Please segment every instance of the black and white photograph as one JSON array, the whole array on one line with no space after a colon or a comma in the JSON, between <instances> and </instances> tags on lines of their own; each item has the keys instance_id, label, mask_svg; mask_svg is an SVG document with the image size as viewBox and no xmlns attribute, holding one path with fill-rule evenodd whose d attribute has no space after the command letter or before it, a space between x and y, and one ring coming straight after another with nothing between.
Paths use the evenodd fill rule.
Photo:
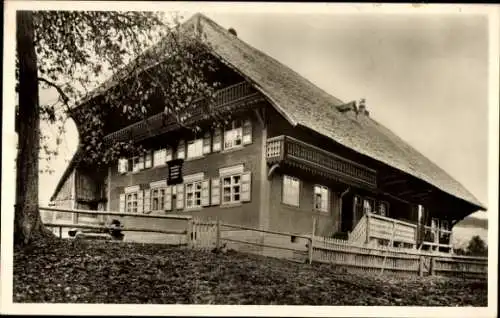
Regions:
<instances>
[{"instance_id":1,"label":"black and white photograph","mask_svg":"<svg viewBox=\"0 0 500 318\"><path fill-rule=\"evenodd\" d=\"M388 316L497 317L498 183L499 5L415 4L267 3L261 2L5 1L3 98L2 117L2 313L19 314L108 314L302 316Z\"/></svg>"}]
</instances>

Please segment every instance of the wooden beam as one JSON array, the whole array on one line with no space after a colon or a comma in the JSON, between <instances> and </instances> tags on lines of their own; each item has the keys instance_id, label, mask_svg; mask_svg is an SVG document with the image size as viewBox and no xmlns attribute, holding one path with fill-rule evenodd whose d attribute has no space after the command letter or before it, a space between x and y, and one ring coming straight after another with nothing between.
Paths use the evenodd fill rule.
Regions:
<instances>
[{"instance_id":1,"label":"wooden beam","mask_svg":"<svg viewBox=\"0 0 500 318\"><path fill-rule=\"evenodd\" d=\"M254 111L259 121L263 128L264 127L266 126L265 123L265 119L263 109L261 112L261 109L254 109Z\"/></svg>"},{"instance_id":2,"label":"wooden beam","mask_svg":"<svg viewBox=\"0 0 500 318\"><path fill-rule=\"evenodd\" d=\"M410 195L415 193L415 190L404 190L406 191L398 192L397 195L401 195L403 196L408 195L412 196Z\"/></svg>"},{"instance_id":3,"label":"wooden beam","mask_svg":"<svg viewBox=\"0 0 500 318\"><path fill-rule=\"evenodd\" d=\"M393 179L395 180L388 181L383 183L383 186L390 186L394 185L403 184L407 183L407 180L403 179Z\"/></svg>"}]
</instances>

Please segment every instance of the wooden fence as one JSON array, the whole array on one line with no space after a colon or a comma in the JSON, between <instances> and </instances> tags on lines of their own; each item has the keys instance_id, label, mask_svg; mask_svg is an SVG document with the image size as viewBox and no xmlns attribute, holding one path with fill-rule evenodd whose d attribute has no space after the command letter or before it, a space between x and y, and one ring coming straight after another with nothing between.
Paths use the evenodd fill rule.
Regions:
<instances>
[{"instance_id":1,"label":"wooden fence","mask_svg":"<svg viewBox=\"0 0 500 318\"><path fill-rule=\"evenodd\" d=\"M143 232L168 234L178 236L174 242L196 249L233 249L238 251L275 257L306 263L327 263L354 272L367 272L375 274L389 273L398 276L424 276L431 275L487 277L488 262L487 258L462 256L445 253L393 247L370 247L360 242L354 243L343 240L314 236L315 223L311 235L298 234L259 229L240 225L223 223L218 220L209 221L184 215L142 215L126 213L82 210L72 210L53 208L41 208L41 210L68 213L78 213L145 218L180 220L184 221L184 228L174 230L125 227L121 230L125 232ZM45 223L46 226L64 228L109 229L105 226L82 224L54 223Z\"/></svg>"}]
</instances>

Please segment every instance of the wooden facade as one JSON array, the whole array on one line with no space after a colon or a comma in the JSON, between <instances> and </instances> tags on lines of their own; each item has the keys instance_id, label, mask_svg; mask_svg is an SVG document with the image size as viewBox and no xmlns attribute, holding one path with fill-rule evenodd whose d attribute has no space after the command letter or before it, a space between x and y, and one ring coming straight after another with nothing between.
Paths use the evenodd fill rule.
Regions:
<instances>
[{"instance_id":1,"label":"wooden facade","mask_svg":"<svg viewBox=\"0 0 500 318\"><path fill-rule=\"evenodd\" d=\"M310 125L296 124L298 116L309 120L308 111L318 112L312 98L303 100L312 104L287 109L287 103L278 105L277 100L285 100L290 104L297 103L295 99L285 99L288 94L299 94L302 88L312 94L317 91L282 66L260 55L253 66L246 70L227 63L221 63L220 82L224 83L212 105L200 99L190 114L189 124L195 123L203 129L196 134L183 128L163 112L163 105L157 105L157 113L135 123L116 121L112 115L106 125L109 134L104 138L107 143L132 140L149 150L145 155L122 159L103 170L70 166L64 185L57 188L54 201L65 202L72 199L72 206L93 210L102 209L140 214L185 214L221 220L229 223L300 234L310 233L315 218L315 235L340 238L360 244L391 245L412 248L446 248L450 242L450 230L454 223L476 207L475 203L465 203L433 185L401 169L354 149L344 140L338 140ZM361 129L369 129L373 124L367 112L349 116L349 110L339 108L337 116ZM230 126L216 129L210 127L211 118L205 115L215 112L222 116L230 114L233 121ZM183 181L177 185L167 182L169 169L175 160L181 160ZM289 85L296 90L272 92L271 89L284 90L287 85L272 85L268 80L280 81L280 73L274 68L297 78ZM134 226L149 226L154 228L175 227L173 223L123 218L123 222L134 222ZM324 114L318 113L314 119L331 116L336 109L332 104ZM234 39L229 38L220 45L230 45ZM74 194L68 198L68 181ZM258 62L269 63L264 69ZM283 76L282 81L291 81Z\"/></svg>"}]
</instances>

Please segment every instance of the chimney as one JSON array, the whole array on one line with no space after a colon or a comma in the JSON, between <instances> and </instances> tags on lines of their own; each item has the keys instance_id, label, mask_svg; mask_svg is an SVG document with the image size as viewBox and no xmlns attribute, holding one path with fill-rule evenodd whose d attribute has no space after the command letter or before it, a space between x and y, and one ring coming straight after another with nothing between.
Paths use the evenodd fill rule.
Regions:
<instances>
[{"instance_id":1,"label":"chimney","mask_svg":"<svg viewBox=\"0 0 500 318\"><path fill-rule=\"evenodd\" d=\"M237 33L235 29L231 27L231 28L228 29L228 32L237 37Z\"/></svg>"},{"instance_id":2,"label":"chimney","mask_svg":"<svg viewBox=\"0 0 500 318\"><path fill-rule=\"evenodd\" d=\"M369 116L369 113L366 108L366 101L363 97L358 103L358 113L364 115Z\"/></svg>"}]
</instances>

